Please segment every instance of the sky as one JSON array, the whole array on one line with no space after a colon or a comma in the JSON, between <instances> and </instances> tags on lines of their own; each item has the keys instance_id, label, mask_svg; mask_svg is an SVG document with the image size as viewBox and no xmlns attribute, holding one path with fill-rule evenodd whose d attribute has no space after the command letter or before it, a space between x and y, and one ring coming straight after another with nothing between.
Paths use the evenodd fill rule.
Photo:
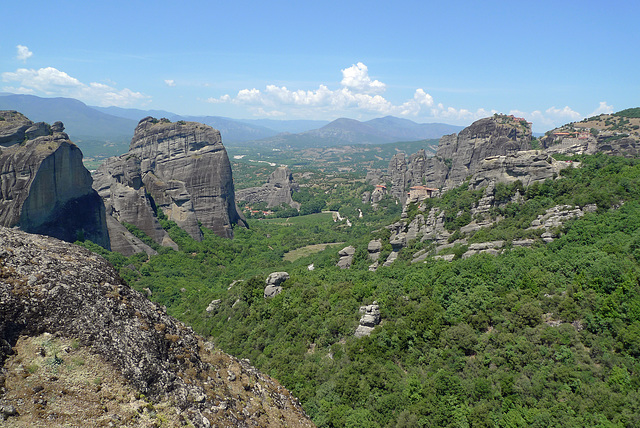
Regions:
<instances>
[{"instance_id":1,"label":"sky","mask_svg":"<svg viewBox=\"0 0 640 428\"><path fill-rule=\"evenodd\" d=\"M533 131L540 132L589 116L640 106L640 1L617 1L437 1L316 1L170 1L113 0L106 2L36 0L3 4L3 36L0 40L0 90L6 92L78 99L90 105L164 110L183 115L222 116L239 119L312 119L331 120L342 117L364 120L391 115L423 123L438 122L464 126L495 113L515 114L533 122Z\"/></svg>"}]
</instances>

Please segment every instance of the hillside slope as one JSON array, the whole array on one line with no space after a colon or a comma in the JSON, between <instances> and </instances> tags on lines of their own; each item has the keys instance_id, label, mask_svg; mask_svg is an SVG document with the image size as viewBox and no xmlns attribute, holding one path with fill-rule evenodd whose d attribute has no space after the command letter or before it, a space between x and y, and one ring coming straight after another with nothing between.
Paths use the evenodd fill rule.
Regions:
<instances>
[{"instance_id":1,"label":"hillside slope","mask_svg":"<svg viewBox=\"0 0 640 428\"><path fill-rule=\"evenodd\" d=\"M168 316L164 308L151 302L128 286L105 260L79 247L53 239L0 227L0 363L4 366L0 376L0 420L13 426L98 426L112 424L120 426L180 426L188 422L197 427L221 426L230 427L265 426L313 426L291 394L269 377L261 374L248 364L218 351L185 325Z\"/></svg>"}]
</instances>

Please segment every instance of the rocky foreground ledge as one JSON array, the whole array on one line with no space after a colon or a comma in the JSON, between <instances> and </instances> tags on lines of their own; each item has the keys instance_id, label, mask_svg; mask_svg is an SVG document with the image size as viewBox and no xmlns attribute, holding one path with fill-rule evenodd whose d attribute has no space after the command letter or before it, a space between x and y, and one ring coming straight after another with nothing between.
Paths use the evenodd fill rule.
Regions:
<instances>
[{"instance_id":1,"label":"rocky foreground ledge","mask_svg":"<svg viewBox=\"0 0 640 428\"><path fill-rule=\"evenodd\" d=\"M247 360L240 360L216 350L188 327L167 315L164 308L151 302L127 285L104 259L82 248L56 239L0 227L0 405L0 421L31 426L57 426L67 424L82 426L144 426L143 421L149 422L149 426L172 426L192 424L197 427L222 426L314 426L294 397L274 380L252 368ZM136 392L127 398L126 388L112 391L105 390L93 379L76 382L79 386L91 385L94 393L104 394L95 401L96 410L83 413L77 407L55 408L55 403L73 398L75 389L68 382L96 358L112 372L109 381L122 377L125 386ZM117 414L122 406L137 409L132 415ZM27 390L34 397L24 397Z\"/></svg>"}]
</instances>

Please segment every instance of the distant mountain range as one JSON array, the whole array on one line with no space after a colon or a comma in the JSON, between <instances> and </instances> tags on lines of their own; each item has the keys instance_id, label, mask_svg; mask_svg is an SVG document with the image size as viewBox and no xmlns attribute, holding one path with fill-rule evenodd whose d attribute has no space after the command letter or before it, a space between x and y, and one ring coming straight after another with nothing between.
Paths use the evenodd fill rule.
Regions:
<instances>
[{"instance_id":1,"label":"distant mountain range","mask_svg":"<svg viewBox=\"0 0 640 428\"><path fill-rule=\"evenodd\" d=\"M388 116L363 122L352 119L343 118L337 119L321 128L295 134L282 134L255 142L260 144L291 148L325 147L349 144L381 144L402 141L409 141L433 139L437 139L444 135L458 132L464 127L438 123L419 124L409 120Z\"/></svg>"},{"instance_id":2,"label":"distant mountain range","mask_svg":"<svg viewBox=\"0 0 640 428\"><path fill-rule=\"evenodd\" d=\"M75 99L67 98L44 98L31 95L0 93L0 110L18 110L35 122L42 121L50 123L62 121L70 138L80 146L87 157L99 157L119 155L127 151L131 137L139 120L147 116L164 117L172 121L184 120L201 122L220 130L225 145L262 145L272 147L303 148L310 147L327 147L348 144L380 144L401 141L436 139L444 135L460 131L463 127L437 123L421 124L408 120L389 116L364 122L352 119L341 118L332 122L312 120L272 120L268 119L242 120L216 116L184 116L161 110L147 110L89 106Z\"/></svg>"}]
</instances>

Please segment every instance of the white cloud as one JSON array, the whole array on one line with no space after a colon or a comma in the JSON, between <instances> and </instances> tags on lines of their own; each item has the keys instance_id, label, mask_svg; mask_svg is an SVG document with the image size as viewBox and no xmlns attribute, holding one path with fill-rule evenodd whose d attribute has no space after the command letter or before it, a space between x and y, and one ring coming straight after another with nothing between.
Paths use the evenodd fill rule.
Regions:
<instances>
[{"instance_id":1,"label":"white cloud","mask_svg":"<svg viewBox=\"0 0 640 428\"><path fill-rule=\"evenodd\" d=\"M378 80L371 80L368 74L368 67L360 61L358 63L348 68L341 70L343 77L341 84L345 87L355 92L372 93L383 93L386 89L386 85Z\"/></svg>"},{"instance_id":2,"label":"white cloud","mask_svg":"<svg viewBox=\"0 0 640 428\"><path fill-rule=\"evenodd\" d=\"M2 89L9 92L36 94L43 94L49 96L59 96L76 98L89 103L104 106L117 106L126 107L141 102L148 102L151 98L139 92L135 92L127 88L120 90L105 84L93 82L85 84L64 72L52 67L47 67L36 70L22 68L14 72L5 72L1 74L3 82L18 83L19 87L7 86Z\"/></svg>"},{"instance_id":3,"label":"white cloud","mask_svg":"<svg viewBox=\"0 0 640 428\"><path fill-rule=\"evenodd\" d=\"M475 112L467 109L458 109L451 107L446 107L441 103L431 109L433 117L439 119L457 123L469 124L479 119L488 117L498 112L495 110L487 110L483 108L477 109Z\"/></svg>"},{"instance_id":4,"label":"white cloud","mask_svg":"<svg viewBox=\"0 0 640 428\"><path fill-rule=\"evenodd\" d=\"M165 79L164 81L167 86L171 87L175 87L176 85L175 81L172 79Z\"/></svg>"},{"instance_id":5,"label":"white cloud","mask_svg":"<svg viewBox=\"0 0 640 428\"><path fill-rule=\"evenodd\" d=\"M609 114L614 112L614 110L613 106L608 105L606 101L601 101L599 104L598 108L592 112L589 116L589 117L596 116L602 114Z\"/></svg>"},{"instance_id":6,"label":"white cloud","mask_svg":"<svg viewBox=\"0 0 640 428\"><path fill-rule=\"evenodd\" d=\"M224 95L218 98L210 97L206 99L206 102L211 103L224 103L229 102L232 100L230 96L228 95Z\"/></svg>"},{"instance_id":7,"label":"white cloud","mask_svg":"<svg viewBox=\"0 0 640 428\"><path fill-rule=\"evenodd\" d=\"M557 108L553 106L543 111L539 110L535 110L531 112L526 112L518 110L512 110L508 113L517 116L522 117L532 122L534 132L544 132L553 129L570 122L574 122L580 120L585 117L584 115L567 106L563 108ZM601 103L599 108L607 108L606 103Z\"/></svg>"},{"instance_id":8,"label":"white cloud","mask_svg":"<svg viewBox=\"0 0 640 428\"><path fill-rule=\"evenodd\" d=\"M231 103L247 106L257 116L272 115L280 116L286 114L299 115L308 113L315 117L328 117L342 115L355 110L361 113L372 113L380 115L409 115L416 116L421 112L428 111L434 103L432 96L427 93L422 89L417 89L412 99L400 105L395 105L380 94L387 88L385 84L377 80L373 80L369 77L367 66L361 62L348 68L341 70L343 77L340 88L333 90L325 85L320 85L316 90L291 90L285 86L267 85L263 91L255 88L239 90L235 97L225 95L215 98L209 98L205 101L212 103Z\"/></svg>"},{"instance_id":9,"label":"white cloud","mask_svg":"<svg viewBox=\"0 0 640 428\"><path fill-rule=\"evenodd\" d=\"M19 45L16 46L17 50L17 55L16 57L18 60L25 61L32 56L33 56L33 53L29 50L27 46Z\"/></svg>"},{"instance_id":10,"label":"white cloud","mask_svg":"<svg viewBox=\"0 0 640 428\"><path fill-rule=\"evenodd\" d=\"M581 114L571 109L570 107L566 106L564 108L560 109L553 106L545 111L549 117L560 119L567 119L570 121L574 121L581 118L582 116Z\"/></svg>"}]
</instances>

